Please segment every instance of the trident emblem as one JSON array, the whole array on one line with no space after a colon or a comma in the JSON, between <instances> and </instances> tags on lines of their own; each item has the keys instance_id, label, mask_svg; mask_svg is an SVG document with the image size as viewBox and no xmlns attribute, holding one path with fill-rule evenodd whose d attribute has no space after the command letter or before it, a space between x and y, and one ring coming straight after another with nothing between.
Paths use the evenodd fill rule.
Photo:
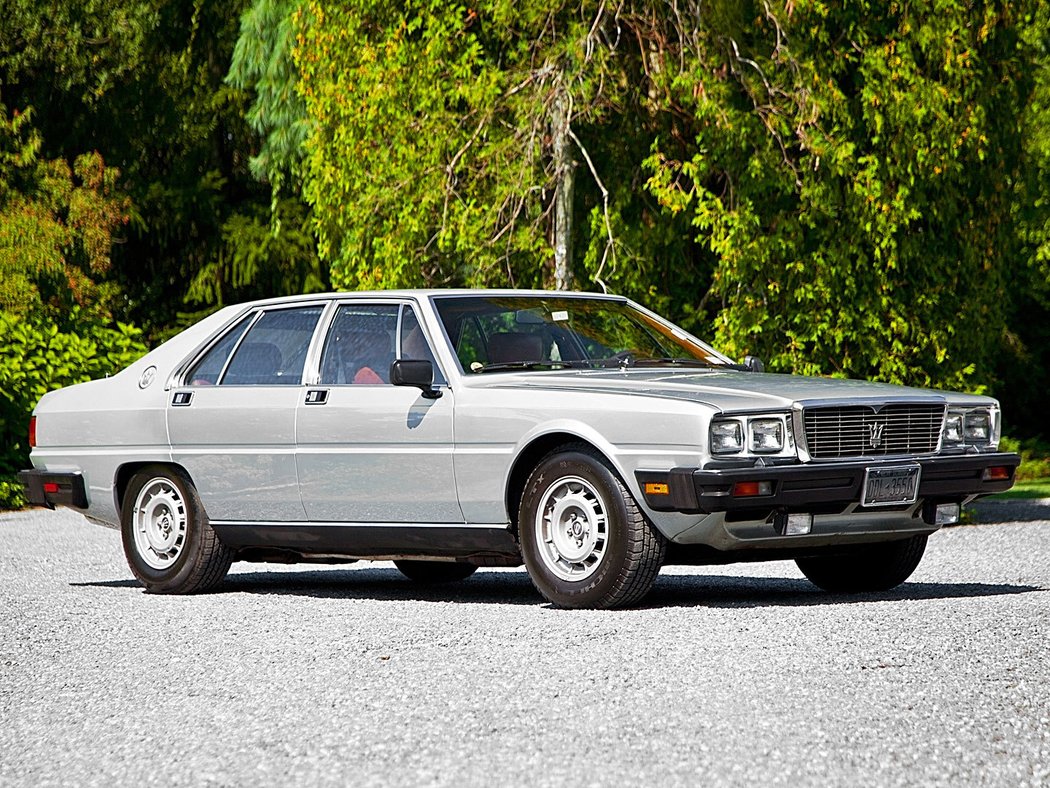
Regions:
<instances>
[{"instance_id":1,"label":"trident emblem","mask_svg":"<svg viewBox=\"0 0 1050 788\"><path fill-rule=\"evenodd\" d=\"M882 437L885 426L885 422L881 421L869 423L868 428L870 434L869 441L871 448L876 449L880 447L882 441Z\"/></svg>"}]
</instances>

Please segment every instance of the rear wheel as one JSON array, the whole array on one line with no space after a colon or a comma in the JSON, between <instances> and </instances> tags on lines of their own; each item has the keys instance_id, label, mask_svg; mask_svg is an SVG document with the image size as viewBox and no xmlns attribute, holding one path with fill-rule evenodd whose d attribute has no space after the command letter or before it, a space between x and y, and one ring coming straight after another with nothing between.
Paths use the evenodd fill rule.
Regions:
<instances>
[{"instance_id":1,"label":"rear wheel","mask_svg":"<svg viewBox=\"0 0 1050 788\"><path fill-rule=\"evenodd\" d=\"M399 560L394 562L399 571L408 578L418 583L439 583L460 581L469 577L475 573L477 566L465 563L453 562L410 560Z\"/></svg>"},{"instance_id":2,"label":"rear wheel","mask_svg":"<svg viewBox=\"0 0 1050 788\"><path fill-rule=\"evenodd\" d=\"M541 461L527 480L518 515L518 531L524 561L533 584L544 597L557 606L571 608L617 608L637 603L649 592L662 564L667 542L645 517L622 482L602 458L587 447L579 446L553 452Z\"/></svg>"},{"instance_id":3,"label":"rear wheel","mask_svg":"<svg viewBox=\"0 0 1050 788\"><path fill-rule=\"evenodd\" d=\"M211 589L224 578L233 560L233 552L220 541L212 529L198 495L187 475L179 469L161 465L152 465L142 469L131 480L124 497L121 515L122 539L126 558L133 573L149 592L158 593L186 594Z\"/></svg>"},{"instance_id":4,"label":"rear wheel","mask_svg":"<svg viewBox=\"0 0 1050 788\"><path fill-rule=\"evenodd\" d=\"M836 593L854 593L884 591L900 585L911 575L921 561L928 539L927 535L919 535L904 540L866 545L859 547L847 554L816 558L802 558L795 560L798 567L808 579L823 590Z\"/></svg>"}]
</instances>

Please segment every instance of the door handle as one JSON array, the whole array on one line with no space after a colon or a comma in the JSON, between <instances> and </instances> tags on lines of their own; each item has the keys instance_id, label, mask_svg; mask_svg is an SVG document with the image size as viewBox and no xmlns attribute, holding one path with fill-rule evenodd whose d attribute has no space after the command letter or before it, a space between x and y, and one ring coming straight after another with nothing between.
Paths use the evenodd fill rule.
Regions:
<instances>
[{"instance_id":1,"label":"door handle","mask_svg":"<svg viewBox=\"0 0 1050 788\"><path fill-rule=\"evenodd\" d=\"M329 389L309 389L306 394L305 403L307 405L322 405L326 403L328 398Z\"/></svg>"},{"instance_id":2,"label":"door handle","mask_svg":"<svg viewBox=\"0 0 1050 788\"><path fill-rule=\"evenodd\" d=\"M173 394L171 405L174 406L178 406L185 407L190 405L193 397L193 392L187 391L178 391Z\"/></svg>"}]
</instances>

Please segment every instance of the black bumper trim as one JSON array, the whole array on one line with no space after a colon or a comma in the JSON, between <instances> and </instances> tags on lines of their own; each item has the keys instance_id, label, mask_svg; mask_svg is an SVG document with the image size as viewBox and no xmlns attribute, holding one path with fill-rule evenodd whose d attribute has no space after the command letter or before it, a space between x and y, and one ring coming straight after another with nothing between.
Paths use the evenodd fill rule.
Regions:
<instances>
[{"instance_id":1,"label":"black bumper trim","mask_svg":"<svg viewBox=\"0 0 1050 788\"><path fill-rule=\"evenodd\" d=\"M724 469L675 468L669 471L637 471L636 476L647 504L656 511L699 513L787 510L804 511L844 509L851 504L859 503L866 469L916 463L921 466L918 499L941 503L960 502L970 496L1003 492L1012 486L1020 457L1013 453L990 453L925 458L816 463ZM770 482L770 495L732 496L733 485L741 482ZM1008 468L1008 479L985 479L986 471L993 467ZM666 485L666 494L645 492L647 485Z\"/></svg>"},{"instance_id":2,"label":"black bumper trim","mask_svg":"<svg viewBox=\"0 0 1050 788\"><path fill-rule=\"evenodd\" d=\"M26 487L26 496L31 505L53 509L57 506L63 506L84 509L88 509L88 500L83 477L80 472L55 472L33 469L20 471L17 475L18 481ZM54 485L55 489L48 490L47 485Z\"/></svg>"}]
</instances>

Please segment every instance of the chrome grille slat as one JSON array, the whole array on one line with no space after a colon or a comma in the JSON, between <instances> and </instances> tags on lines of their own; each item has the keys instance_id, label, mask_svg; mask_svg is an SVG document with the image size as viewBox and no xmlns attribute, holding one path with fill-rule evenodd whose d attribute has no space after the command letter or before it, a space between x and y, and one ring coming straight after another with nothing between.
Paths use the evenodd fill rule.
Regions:
<instances>
[{"instance_id":1,"label":"chrome grille slat","mask_svg":"<svg viewBox=\"0 0 1050 788\"><path fill-rule=\"evenodd\" d=\"M812 458L819 459L906 454L927 454L935 452L939 443L946 407L942 404L907 404L886 405L877 411L871 406L822 406L803 409L803 420L806 445Z\"/></svg>"}]
</instances>

